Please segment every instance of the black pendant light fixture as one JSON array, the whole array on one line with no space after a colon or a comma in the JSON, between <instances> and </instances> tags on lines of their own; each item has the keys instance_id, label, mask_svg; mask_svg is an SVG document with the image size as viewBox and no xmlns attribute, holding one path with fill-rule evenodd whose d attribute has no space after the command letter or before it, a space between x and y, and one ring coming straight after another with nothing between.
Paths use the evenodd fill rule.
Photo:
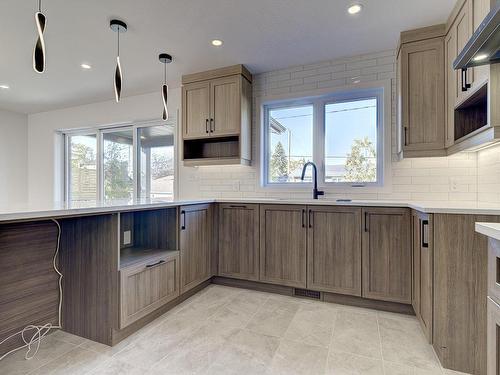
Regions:
<instances>
[{"instance_id":1,"label":"black pendant light fixture","mask_svg":"<svg viewBox=\"0 0 500 375\"><path fill-rule=\"evenodd\" d=\"M35 14L35 20L37 33L38 37L34 48L33 55L33 68L35 72L39 73L43 73L45 70L45 49L44 32L46 24L46 19L45 15L41 12L41 0L38 0L38 10Z\"/></svg>"},{"instance_id":2,"label":"black pendant light fixture","mask_svg":"<svg viewBox=\"0 0 500 375\"><path fill-rule=\"evenodd\" d=\"M168 112L167 104L168 96L167 73L167 64L171 63L172 61L172 56L166 53L160 53L159 58L160 62L164 64L164 82L162 86L162 93L163 109L162 120L167 121L169 117Z\"/></svg>"},{"instance_id":3,"label":"black pendant light fixture","mask_svg":"<svg viewBox=\"0 0 500 375\"><path fill-rule=\"evenodd\" d=\"M110 26L111 30L118 33L117 42L117 56L116 60L117 62L115 71L114 82L115 99L117 103L120 101L122 86L122 73L120 59L120 33L123 33L127 31L127 25L123 21L114 19L110 21Z\"/></svg>"}]
</instances>

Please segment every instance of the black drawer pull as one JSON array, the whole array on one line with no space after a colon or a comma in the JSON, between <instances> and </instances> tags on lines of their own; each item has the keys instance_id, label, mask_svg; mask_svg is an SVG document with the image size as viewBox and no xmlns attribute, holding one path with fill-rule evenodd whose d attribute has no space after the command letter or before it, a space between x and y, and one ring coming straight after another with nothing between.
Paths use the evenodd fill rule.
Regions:
<instances>
[{"instance_id":1,"label":"black drawer pull","mask_svg":"<svg viewBox=\"0 0 500 375\"><path fill-rule=\"evenodd\" d=\"M181 230L185 230L186 228L186 214L184 210L182 210L181 213L182 219Z\"/></svg>"},{"instance_id":2,"label":"black drawer pull","mask_svg":"<svg viewBox=\"0 0 500 375\"><path fill-rule=\"evenodd\" d=\"M424 234L427 232L425 232L428 226L428 220L421 220L421 246L424 248L428 248L429 246L427 235Z\"/></svg>"},{"instance_id":3,"label":"black drawer pull","mask_svg":"<svg viewBox=\"0 0 500 375\"><path fill-rule=\"evenodd\" d=\"M368 212L365 212L364 215L364 230L365 232L369 232L368 223L369 219Z\"/></svg>"},{"instance_id":4,"label":"black drawer pull","mask_svg":"<svg viewBox=\"0 0 500 375\"><path fill-rule=\"evenodd\" d=\"M161 260L155 263L146 265L146 268L152 268L156 266L160 265L166 262L165 260Z\"/></svg>"},{"instance_id":5,"label":"black drawer pull","mask_svg":"<svg viewBox=\"0 0 500 375\"><path fill-rule=\"evenodd\" d=\"M240 208L245 209L248 207L245 205L231 205L228 207L233 208Z\"/></svg>"}]
</instances>

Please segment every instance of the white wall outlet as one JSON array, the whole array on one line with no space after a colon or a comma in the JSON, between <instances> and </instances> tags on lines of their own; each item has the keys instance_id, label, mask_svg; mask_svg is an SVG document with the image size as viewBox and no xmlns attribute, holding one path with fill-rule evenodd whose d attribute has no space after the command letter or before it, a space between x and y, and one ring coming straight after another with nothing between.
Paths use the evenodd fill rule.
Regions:
<instances>
[{"instance_id":1,"label":"white wall outlet","mask_svg":"<svg viewBox=\"0 0 500 375\"><path fill-rule=\"evenodd\" d=\"M123 245L127 245L131 244L131 231L129 230L123 232Z\"/></svg>"},{"instance_id":2,"label":"white wall outlet","mask_svg":"<svg viewBox=\"0 0 500 375\"><path fill-rule=\"evenodd\" d=\"M459 183L458 178L450 178L450 190L453 191L457 191L458 189L458 185Z\"/></svg>"},{"instance_id":3,"label":"white wall outlet","mask_svg":"<svg viewBox=\"0 0 500 375\"><path fill-rule=\"evenodd\" d=\"M233 191L240 191L240 181L234 181L233 184Z\"/></svg>"}]
</instances>

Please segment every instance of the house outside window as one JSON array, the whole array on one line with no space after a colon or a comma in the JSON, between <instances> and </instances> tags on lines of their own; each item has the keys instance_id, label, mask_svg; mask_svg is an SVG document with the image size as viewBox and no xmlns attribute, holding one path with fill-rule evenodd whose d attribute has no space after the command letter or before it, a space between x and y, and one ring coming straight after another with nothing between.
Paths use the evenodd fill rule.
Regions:
<instances>
[{"instance_id":1,"label":"house outside window","mask_svg":"<svg viewBox=\"0 0 500 375\"><path fill-rule=\"evenodd\" d=\"M166 125L154 123L106 127L96 129L80 130L63 132L64 140L64 183L65 199L69 201L102 200L144 198L173 198L174 190L175 161L174 142L175 137L173 124Z\"/></svg>"},{"instance_id":2,"label":"house outside window","mask_svg":"<svg viewBox=\"0 0 500 375\"><path fill-rule=\"evenodd\" d=\"M318 167L318 181L323 185L333 187L351 187L382 186L384 173L383 87L347 91L310 98L298 98L274 101L263 105L264 116L263 139L262 186L267 187L296 187L311 181L311 169L308 169L303 182L301 179L303 164L312 160Z\"/></svg>"}]
</instances>

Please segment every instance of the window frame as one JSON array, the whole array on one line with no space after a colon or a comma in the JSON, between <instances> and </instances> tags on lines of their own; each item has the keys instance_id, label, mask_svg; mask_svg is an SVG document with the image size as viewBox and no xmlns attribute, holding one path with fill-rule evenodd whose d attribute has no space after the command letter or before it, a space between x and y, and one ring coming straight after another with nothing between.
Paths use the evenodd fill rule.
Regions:
<instances>
[{"instance_id":1,"label":"window frame","mask_svg":"<svg viewBox=\"0 0 500 375\"><path fill-rule=\"evenodd\" d=\"M273 95L261 97L256 100L256 120L259 124L257 134L258 140L257 165L260 183L258 189L264 191L279 191L302 192L309 191L312 186L311 182L296 183L290 182L281 183L268 181L269 158L268 154L269 146L268 124L269 110L303 104L313 104L313 162L318 166L318 185L327 192L338 193L351 193L355 191L362 193L382 193L390 191L391 179L391 147L392 117L392 84L390 80L381 80L331 89L318 89L301 93ZM350 101L365 99L377 97L377 182L367 182L362 184L346 182L325 182L325 165L324 158L326 150L324 144L326 129L324 106L333 102Z\"/></svg>"},{"instance_id":2,"label":"window frame","mask_svg":"<svg viewBox=\"0 0 500 375\"><path fill-rule=\"evenodd\" d=\"M173 145L174 149L173 155L174 161L174 183L172 196L175 198L177 191L178 172L177 153L177 118L166 122L156 120L140 122L113 124L90 128L69 129L57 131L63 138L62 167L63 165L62 182L62 189L64 201L69 202L71 198L70 185L70 152L70 137L83 135L95 135L97 143L96 147L97 181L97 192L96 201L105 201L104 190L104 162L103 158L104 142L104 134L116 131L122 129L132 129L133 139L132 147L133 149L133 195L132 199L151 199L148 197L140 197L140 183L138 167L140 152L139 148L140 144L138 141L139 129L148 127L163 126L167 126L171 127L174 141Z\"/></svg>"}]
</instances>

